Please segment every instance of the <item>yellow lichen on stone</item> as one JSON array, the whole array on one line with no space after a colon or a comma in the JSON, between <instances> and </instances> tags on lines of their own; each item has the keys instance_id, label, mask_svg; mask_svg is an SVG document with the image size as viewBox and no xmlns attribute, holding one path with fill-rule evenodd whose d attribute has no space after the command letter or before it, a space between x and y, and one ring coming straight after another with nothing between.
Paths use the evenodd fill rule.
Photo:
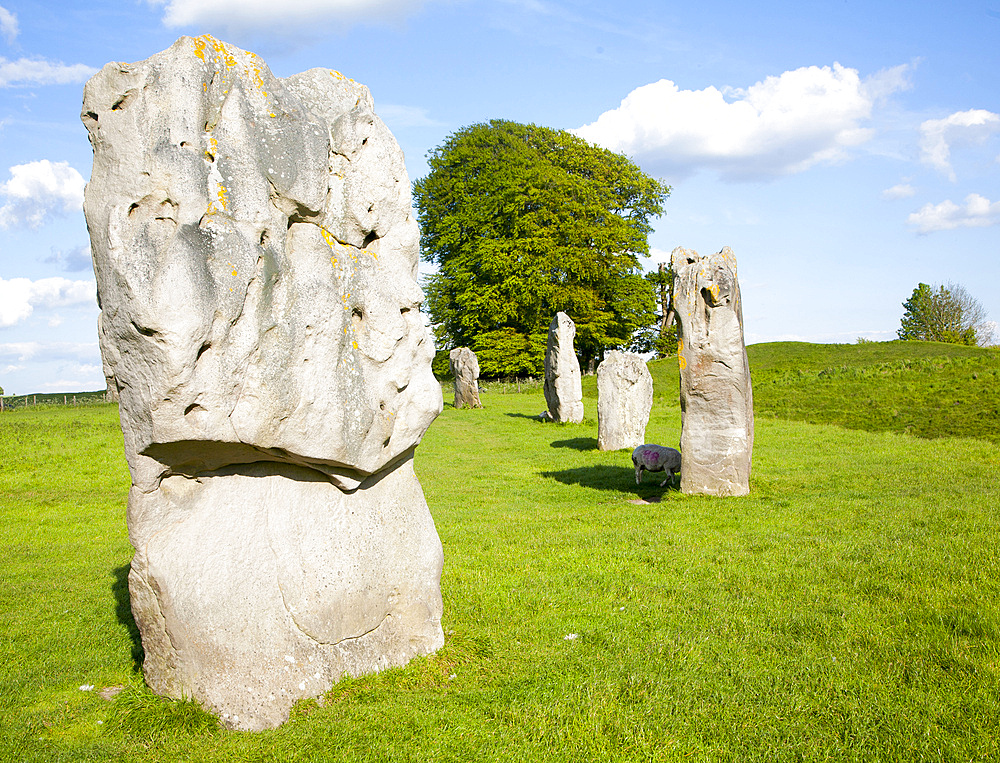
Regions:
<instances>
[{"instance_id":1,"label":"yellow lichen on stone","mask_svg":"<svg viewBox=\"0 0 1000 763\"><path fill-rule=\"evenodd\" d=\"M228 199L226 190L223 184L217 182L216 193L217 197L217 201L220 206L222 211L226 211L228 208ZM216 206L216 200L210 200L206 213L208 215L214 215L220 211Z\"/></svg>"},{"instance_id":2,"label":"yellow lichen on stone","mask_svg":"<svg viewBox=\"0 0 1000 763\"><path fill-rule=\"evenodd\" d=\"M264 82L261 71L258 67L254 66L252 70L253 74L253 79L255 84L260 91L266 96L267 94L263 91L264 86Z\"/></svg>"},{"instance_id":3,"label":"yellow lichen on stone","mask_svg":"<svg viewBox=\"0 0 1000 763\"><path fill-rule=\"evenodd\" d=\"M235 58L230 51L227 44L214 38L209 35L205 35L211 42L213 49L221 56L227 67L235 67L237 62Z\"/></svg>"}]
</instances>

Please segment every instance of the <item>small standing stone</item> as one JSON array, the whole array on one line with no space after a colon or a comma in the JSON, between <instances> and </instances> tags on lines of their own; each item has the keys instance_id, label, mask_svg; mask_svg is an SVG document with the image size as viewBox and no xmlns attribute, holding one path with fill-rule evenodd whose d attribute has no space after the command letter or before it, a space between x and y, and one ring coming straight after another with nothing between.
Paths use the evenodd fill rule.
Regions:
<instances>
[{"instance_id":1,"label":"small standing stone","mask_svg":"<svg viewBox=\"0 0 1000 763\"><path fill-rule=\"evenodd\" d=\"M449 354L451 372L454 378L454 407L458 409L463 408L482 408L477 381L480 374L480 370L477 357L471 349L463 347L451 350Z\"/></svg>"},{"instance_id":2,"label":"small standing stone","mask_svg":"<svg viewBox=\"0 0 1000 763\"><path fill-rule=\"evenodd\" d=\"M557 422L581 423L584 415L581 372L573 342L577 327L566 313L558 312L551 323L548 336L544 367L545 371L544 393L551 419Z\"/></svg>"},{"instance_id":3,"label":"small standing stone","mask_svg":"<svg viewBox=\"0 0 1000 763\"><path fill-rule=\"evenodd\" d=\"M645 442L645 429L649 419L653 396L653 386L651 374L642 358L636 354L611 350L597 368L598 402L598 448L603 451L635 448Z\"/></svg>"},{"instance_id":4,"label":"small standing stone","mask_svg":"<svg viewBox=\"0 0 1000 763\"><path fill-rule=\"evenodd\" d=\"M671 254L675 274L674 305L679 325L680 400L682 413L681 449L682 454L681 489L682 493L721 496L748 495L754 431L751 378L744 340L742 311L735 256L728 247L713 255L702 257L696 252L678 247Z\"/></svg>"}]
</instances>

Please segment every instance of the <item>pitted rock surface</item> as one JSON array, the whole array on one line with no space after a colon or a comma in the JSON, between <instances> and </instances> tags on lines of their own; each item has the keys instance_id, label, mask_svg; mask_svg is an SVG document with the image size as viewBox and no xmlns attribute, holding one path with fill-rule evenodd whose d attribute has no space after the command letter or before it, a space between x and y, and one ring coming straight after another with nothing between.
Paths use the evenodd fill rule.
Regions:
<instances>
[{"instance_id":1,"label":"pitted rock surface","mask_svg":"<svg viewBox=\"0 0 1000 763\"><path fill-rule=\"evenodd\" d=\"M284 721L294 700L323 693L338 676L382 669L441 646L441 547L411 463L414 449L442 406L440 387L431 373L433 345L420 313L422 293L416 283L419 232L410 210L410 188L401 150L375 112L369 90L334 71L316 69L284 79L275 78L260 57L207 36L181 38L169 49L136 64L109 63L85 85L82 117L94 148L94 166L84 203L98 285L100 345L109 388L117 391L133 488L129 500L129 533L137 552L130 576L133 609L146 652L145 675L152 688L174 696L195 696L233 728L263 728Z\"/></svg>"},{"instance_id":2,"label":"pitted rock surface","mask_svg":"<svg viewBox=\"0 0 1000 763\"><path fill-rule=\"evenodd\" d=\"M645 431L650 415L653 398L653 386L652 377L643 359L636 354L613 350L608 352L597 369L598 401L598 450L633 449L645 442Z\"/></svg>"},{"instance_id":3,"label":"pitted rock surface","mask_svg":"<svg viewBox=\"0 0 1000 763\"><path fill-rule=\"evenodd\" d=\"M551 322L548 335L544 366L544 384L543 389L550 418L557 422L578 423L582 422L584 414L581 371L574 347L576 325L565 312L558 312Z\"/></svg>"},{"instance_id":4,"label":"pitted rock surface","mask_svg":"<svg viewBox=\"0 0 1000 763\"><path fill-rule=\"evenodd\" d=\"M742 308L735 257L728 247L713 255L702 257L696 252L678 247L672 253L672 264L676 277L674 288L674 306L679 326L680 399L682 414L681 450L682 460L680 489L683 493L722 496L748 495L754 434L754 425L751 378L744 340Z\"/></svg>"},{"instance_id":5,"label":"pitted rock surface","mask_svg":"<svg viewBox=\"0 0 1000 763\"><path fill-rule=\"evenodd\" d=\"M462 347L453 349L449 352L450 370L454 378L454 408L481 408L478 384L480 369L477 357L471 349Z\"/></svg>"}]
</instances>

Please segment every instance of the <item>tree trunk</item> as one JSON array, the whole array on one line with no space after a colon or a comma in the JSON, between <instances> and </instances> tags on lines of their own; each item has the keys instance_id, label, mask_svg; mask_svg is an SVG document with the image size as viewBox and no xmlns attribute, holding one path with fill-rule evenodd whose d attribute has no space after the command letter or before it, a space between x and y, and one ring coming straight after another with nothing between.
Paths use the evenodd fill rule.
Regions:
<instances>
[{"instance_id":1,"label":"tree trunk","mask_svg":"<svg viewBox=\"0 0 1000 763\"><path fill-rule=\"evenodd\" d=\"M674 311L672 305L672 295L668 291L666 281L666 263L659 263L659 272L662 277L659 284L660 291L661 313L661 321L660 332L661 336L665 335L672 324L674 320Z\"/></svg>"}]
</instances>

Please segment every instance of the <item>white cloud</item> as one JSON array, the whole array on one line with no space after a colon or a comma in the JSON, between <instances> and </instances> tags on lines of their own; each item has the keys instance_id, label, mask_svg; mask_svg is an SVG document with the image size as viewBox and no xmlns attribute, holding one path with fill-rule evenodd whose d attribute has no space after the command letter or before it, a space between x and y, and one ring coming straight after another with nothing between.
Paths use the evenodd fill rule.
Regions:
<instances>
[{"instance_id":1,"label":"white cloud","mask_svg":"<svg viewBox=\"0 0 1000 763\"><path fill-rule=\"evenodd\" d=\"M15 343L0 343L0 358L15 358L20 362L27 360L36 355L43 345L37 342L17 342Z\"/></svg>"},{"instance_id":2,"label":"white cloud","mask_svg":"<svg viewBox=\"0 0 1000 763\"><path fill-rule=\"evenodd\" d=\"M11 179L0 185L0 195L7 196L7 203L0 207L0 228L8 228L21 225L36 228L51 214L76 211L82 208L85 180L78 171L65 162L51 162L47 159L10 167Z\"/></svg>"},{"instance_id":3,"label":"white cloud","mask_svg":"<svg viewBox=\"0 0 1000 763\"><path fill-rule=\"evenodd\" d=\"M7 394L15 394L14 386L20 387L19 394L26 392L56 391L71 394L75 391L102 389L106 386L98 343L94 342L30 342L0 343L0 379Z\"/></svg>"},{"instance_id":4,"label":"white cloud","mask_svg":"<svg viewBox=\"0 0 1000 763\"><path fill-rule=\"evenodd\" d=\"M645 169L673 180L706 168L717 170L723 179L732 181L770 178L799 172L818 163L839 161L849 156L849 149L869 140L873 131L866 126L877 103L888 94L907 87L908 66L896 67L862 81L857 71L835 63L832 67L806 67L770 77L745 89L682 90L671 80L662 80L633 90L616 109L603 113L597 120L574 131L587 140L633 157Z\"/></svg>"},{"instance_id":5,"label":"white cloud","mask_svg":"<svg viewBox=\"0 0 1000 763\"><path fill-rule=\"evenodd\" d=\"M99 346L96 341L87 343L55 342L42 343L33 341L28 342L0 343L0 359L8 360L13 359L20 363L35 359L47 361L73 361L94 362L94 358L99 356Z\"/></svg>"},{"instance_id":6,"label":"white cloud","mask_svg":"<svg viewBox=\"0 0 1000 763\"><path fill-rule=\"evenodd\" d=\"M22 58L12 61L0 56L0 87L82 83L97 72L95 68L82 64L67 65L60 62L50 62L43 59L34 59Z\"/></svg>"},{"instance_id":7,"label":"white cloud","mask_svg":"<svg viewBox=\"0 0 1000 763\"><path fill-rule=\"evenodd\" d=\"M767 342L804 342L825 344L832 343L855 343L859 337L876 341L884 341L896 339L896 330L857 329L852 331L828 332L822 332L807 334L786 333L782 334L763 334L748 332L746 338L748 344L753 344Z\"/></svg>"},{"instance_id":8,"label":"white cloud","mask_svg":"<svg viewBox=\"0 0 1000 763\"><path fill-rule=\"evenodd\" d=\"M920 126L921 137L920 141L921 161L939 170L954 182L956 176L951 164L950 152L952 144L959 142L971 142L982 141L992 133L1000 131L1000 115L981 109L975 109L962 112L957 112L944 119L930 120L924 121Z\"/></svg>"},{"instance_id":9,"label":"white cloud","mask_svg":"<svg viewBox=\"0 0 1000 763\"><path fill-rule=\"evenodd\" d=\"M46 382L41 385L41 391L52 392L65 392L72 395L72 391L99 390L105 388L106 382L101 365L90 363L92 364L70 364L59 369L63 376L57 380Z\"/></svg>"},{"instance_id":10,"label":"white cloud","mask_svg":"<svg viewBox=\"0 0 1000 763\"><path fill-rule=\"evenodd\" d=\"M671 251L666 250L651 246L650 249L650 260L648 266L649 268L654 269L658 267L659 263L671 263Z\"/></svg>"},{"instance_id":11,"label":"white cloud","mask_svg":"<svg viewBox=\"0 0 1000 763\"><path fill-rule=\"evenodd\" d=\"M949 200L936 204L927 204L908 216L908 223L917 228L918 233L926 233L963 227L987 227L1000 223L1000 201L992 202L980 195L973 193L966 197L963 207Z\"/></svg>"},{"instance_id":12,"label":"white cloud","mask_svg":"<svg viewBox=\"0 0 1000 763\"><path fill-rule=\"evenodd\" d=\"M64 270L70 272L76 272L88 270L92 267L92 262L90 244L83 244L72 248L66 251L53 249L51 255L43 260L45 263L58 265Z\"/></svg>"},{"instance_id":13,"label":"white cloud","mask_svg":"<svg viewBox=\"0 0 1000 763\"><path fill-rule=\"evenodd\" d=\"M445 124L429 117L427 109L418 107L390 104L377 105L376 110L380 118L393 130L408 127L441 127Z\"/></svg>"},{"instance_id":14,"label":"white cloud","mask_svg":"<svg viewBox=\"0 0 1000 763\"><path fill-rule=\"evenodd\" d=\"M418 9L423 5L423 0L298 0L293 3L280 3L273 0L148 0L153 5L166 5L162 23L171 28L190 26L218 26L229 30L274 32L298 27L302 31L333 21L355 21L373 18L397 17Z\"/></svg>"},{"instance_id":15,"label":"white cloud","mask_svg":"<svg viewBox=\"0 0 1000 763\"><path fill-rule=\"evenodd\" d=\"M983 330L985 335L983 338L985 344L990 345L995 345L1000 343L1000 323L993 321L986 321L983 325Z\"/></svg>"},{"instance_id":16,"label":"white cloud","mask_svg":"<svg viewBox=\"0 0 1000 763\"><path fill-rule=\"evenodd\" d=\"M882 191L881 198L887 200L897 200L911 197L916 194L916 189L908 183L901 183L886 189Z\"/></svg>"},{"instance_id":17,"label":"white cloud","mask_svg":"<svg viewBox=\"0 0 1000 763\"><path fill-rule=\"evenodd\" d=\"M49 308L86 304L91 303L96 307L96 283L92 280L82 280L72 281L58 276L34 281L26 278L0 279L0 328L14 325L30 317L36 307L41 306Z\"/></svg>"},{"instance_id":18,"label":"white cloud","mask_svg":"<svg viewBox=\"0 0 1000 763\"><path fill-rule=\"evenodd\" d=\"M16 15L0 5L0 33L6 40L8 44L12 45L19 32L19 27Z\"/></svg>"}]
</instances>

